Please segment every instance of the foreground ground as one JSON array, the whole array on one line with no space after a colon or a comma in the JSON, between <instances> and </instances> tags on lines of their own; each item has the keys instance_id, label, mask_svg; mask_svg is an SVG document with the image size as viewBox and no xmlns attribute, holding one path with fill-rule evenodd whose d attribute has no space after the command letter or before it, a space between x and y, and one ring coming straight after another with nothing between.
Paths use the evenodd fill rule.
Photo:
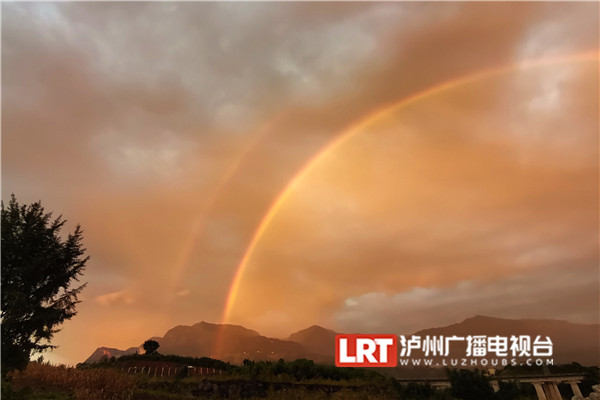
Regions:
<instances>
[{"instance_id":1,"label":"foreground ground","mask_svg":"<svg viewBox=\"0 0 600 400\"><path fill-rule=\"evenodd\" d=\"M452 387L445 390L437 390L427 385L410 384L401 386L396 379L372 370L341 368L316 364L309 360L298 360L291 362L258 362L246 361L241 367L209 359L191 359L157 355L153 357L131 356L92 365L81 365L77 369L34 362L30 363L26 370L9 374L2 382L2 398L20 400L155 400L222 399L232 400L243 399L279 399L300 400L307 399L356 400L360 399L435 400L533 400L537 398L531 386L510 383L502 386L500 392L494 393L485 375L478 371L448 371ZM590 377L585 387L598 382L598 369L572 365L564 368L578 368ZM179 366L177 374L165 376L168 367ZM131 373L134 369L141 370L141 365L145 365L144 373ZM205 375L193 375L192 370L198 373L200 365ZM152 364L154 373L147 374ZM514 373L533 371L508 371Z\"/></svg>"}]
</instances>

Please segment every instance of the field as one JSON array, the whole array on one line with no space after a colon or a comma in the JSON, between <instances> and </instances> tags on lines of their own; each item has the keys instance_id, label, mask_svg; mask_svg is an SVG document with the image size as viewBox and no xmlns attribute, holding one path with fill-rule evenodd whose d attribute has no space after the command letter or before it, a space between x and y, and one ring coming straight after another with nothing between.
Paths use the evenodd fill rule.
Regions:
<instances>
[{"instance_id":1,"label":"field","mask_svg":"<svg viewBox=\"0 0 600 400\"><path fill-rule=\"evenodd\" d=\"M498 392L494 393L485 375L480 371L460 370L459 374L448 371L453 387L443 390L437 390L428 385L411 383L403 386L395 379L372 370L353 368L338 368L334 366L316 364L310 360L302 359L290 362L246 361L241 365L234 365L207 358L192 358L173 356L139 356L135 355L89 365L80 365L76 368L33 362L23 371L10 373L2 380L2 398L20 400L158 400L223 399L232 400L245 399L256 400L260 399L273 400L279 399L302 400L306 399L361 400L453 400L465 399L490 400L529 400L537 398L531 385L503 384ZM592 384L598 384L598 369L582 367L576 364L552 367L558 372L572 372L576 370L586 376L580 388L587 396ZM527 369L523 371L514 368L504 371L512 375L537 373L541 371ZM478 397L472 397L470 392L484 394Z\"/></svg>"},{"instance_id":2,"label":"field","mask_svg":"<svg viewBox=\"0 0 600 400\"><path fill-rule=\"evenodd\" d=\"M64 398L75 399L100 400L126 400L132 398L136 387L136 378L110 369L83 370L34 362L29 364L25 371L10 373L7 378L12 384L3 381L3 390L2 397L12 398L37 399L53 398L60 399Z\"/></svg>"},{"instance_id":3,"label":"field","mask_svg":"<svg viewBox=\"0 0 600 400\"><path fill-rule=\"evenodd\" d=\"M135 363L130 360L123 363L108 363L90 368L70 368L33 362L24 371L11 373L3 383L2 398L20 400L64 399L81 400L176 400L206 398L217 399L347 399L395 399L393 388L389 387L383 377L377 382L371 383L367 380L359 378L349 379L325 379L315 376L309 379L296 379L293 374L284 374L268 376L262 370L260 379L256 374L257 369L245 368L249 373L245 374L235 371L214 375L178 377L154 376L156 370L161 371L174 364L154 362L148 375L148 366L144 368L146 373L128 374L123 371L124 367L130 370ZM307 371L300 368L294 368L298 376L305 375Z\"/></svg>"}]
</instances>

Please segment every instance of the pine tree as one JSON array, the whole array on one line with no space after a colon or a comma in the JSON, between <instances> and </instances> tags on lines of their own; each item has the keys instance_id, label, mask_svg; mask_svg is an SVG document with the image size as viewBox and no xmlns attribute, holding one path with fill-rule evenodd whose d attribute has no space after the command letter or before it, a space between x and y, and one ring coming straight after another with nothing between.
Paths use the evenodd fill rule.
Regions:
<instances>
[{"instance_id":1,"label":"pine tree","mask_svg":"<svg viewBox=\"0 0 600 400\"><path fill-rule=\"evenodd\" d=\"M77 284L89 258L85 254L86 249L82 247L82 231L79 225L65 238L61 237L60 232L66 222L61 216L52 220L52 213L46 213L40 201L27 205L19 205L13 193L6 209L3 201L1 205L1 359L3 372L13 369L22 369L28 364L31 354L55 348L50 342L62 323L75 315L78 295L87 284Z\"/></svg>"}]
</instances>

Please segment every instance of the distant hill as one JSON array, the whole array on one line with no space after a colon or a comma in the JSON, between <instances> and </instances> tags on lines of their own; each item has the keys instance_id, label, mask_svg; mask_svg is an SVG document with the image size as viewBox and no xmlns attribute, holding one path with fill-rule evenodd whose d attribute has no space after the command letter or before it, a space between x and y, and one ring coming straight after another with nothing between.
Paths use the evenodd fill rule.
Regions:
<instances>
[{"instance_id":1,"label":"distant hill","mask_svg":"<svg viewBox=\"0 0 600 400\"><path fill-rule=\"evenodd\" d=\"M321 363L333 363L336 332L316 325L294 333L285 340L276 339L263 336L257 332L238 325L224 325L202 322L189 326L177 326L166 332L164 336L151 338L160 344L159 352L163 354L171 354L196 357L209 357L240 364L244 359L261 360L268 360L308 358ZM554 346L554 364L577 362L583 365L598 365L600 360L600 325L576 324L565 321L525 319L517 320L480 316L476 316L448 326L421 330L414 334L422 336L466 336L470 335L505 336L515 335L548 336L552 339ZM124 351L116 349L100 347L85 362L99 362L102 358L134 353L140 347L133 347ZM464 357L464 349L456 345L449 357Z\"/></svg>"},{"instance_id":2,"label":"distant hill","mask_svg":"<svg viewBox=\"0 0 600 400\"><path fill-rule=\"evenodd\" d=\"M222 324L216 324L201 322L190 326L177 326L167 331L163 337L156 337L150 338L159 342L159 352L163 354L170 354L195 357L210 357L240 364L244 359L261 360L278 360L282 358L286 360L294 360L300 358L309 358L319 362L329 362L328 358L307 349L301 344L296 342L265 337L255 331L236 325ZM136 348L129 349L126 353L116 349L108 349L103 347L96 350L86 361L87 363L101 361L105 354L115 355L135 353Z\"/></svg>"},{"instance_id":3,"label":"distant hill","mask_svg":"<svg viewBox=\"0 0 600 400\"><path fill-rule=\"evenodd\" d=\"M329 357L333 363L335 355L335 338L337 332L315 325L288 336L287 340L301 344L308 350L313 353Z\"/></svg>"},{"instance_id":4,"label":"distant hill","mask_svg":"<svg viewBox=\"0 0 600 400\"><path fill-rule=\"evenodd\" d=\"M427 336L450 336L454 335L458 336L479 335L495 336L528 335L534 338L539 335L543 337L549 336L553 342L554 364L577 362L583 365L598 365L600 361L600 324L578 324L560 320L540 319L507 319L483 316L475 316L458 323L443 327L433 328L418 331L414 335ZM460 353L450 353L453 357L464 355L464 351L458 346Z\"/></svg>"},{"instance_id":5,"label":"distant hill","mask_svg":"<svg viewBox=\"0 0 600 400\"><path fill-rule=\"evenodd\" d=\"M103 347L99 347L85 361L85 363L92 363L101 361L104 359L109 359L113 357L117 358L123 355L134 354L138 351L138 347L132 347L126 350L121 350L114 348Z\"/></svg>"},{"instance_id":6,"label":"distant hill","mask_svg":"<svg viewBox=\"0 0 600 400\"><path fill-rule=\"evenodd\" d=\"M300 344L293 342L265 337L255 331L236 325L222 325L203 322L190 326L178 326L170 330L161 338L156 339L160 345L160 351L164 354L173 354L198 357L206 356L232 362L240 362L244 359L265 360L277 360L281 358L289 360L303 357L310 353ZM218 345L216 340L220 341Z\"/></svg>"}]
</instances>

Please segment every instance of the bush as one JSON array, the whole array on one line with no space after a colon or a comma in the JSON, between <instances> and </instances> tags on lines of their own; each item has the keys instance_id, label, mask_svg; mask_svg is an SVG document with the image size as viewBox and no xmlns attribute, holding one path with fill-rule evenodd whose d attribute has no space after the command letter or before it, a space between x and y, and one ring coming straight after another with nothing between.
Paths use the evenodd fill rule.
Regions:
<instances>
[{"instance_id":1,"label":"bush","mask_svg":"<svg viewBox=\"0 0 600 400\"><path fill-rule=\"evenodd\" d=\"M492 400L496 397L494 391L489 382L488 378L484 376L482 371L474 370L458 369L460 370L449 370L448 372L451 384L451 394L456 397L462 400Z\"/></svg>"}]
</instances>

